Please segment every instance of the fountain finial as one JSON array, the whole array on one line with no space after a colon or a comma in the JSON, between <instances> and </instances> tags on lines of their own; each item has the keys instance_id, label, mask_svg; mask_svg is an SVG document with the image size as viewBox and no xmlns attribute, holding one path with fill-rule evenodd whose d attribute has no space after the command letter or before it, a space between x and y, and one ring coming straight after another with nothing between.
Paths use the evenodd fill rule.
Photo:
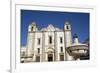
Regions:
<instances>
[{"instance_id":1,"label":"fountain finial","mask_svg":"<svg viewBox=\"0 0 100 73\"><path fill-rule=\"evenodd\" d=\"M74 38L78 38L77 34L75 33L73 37Z\"/></svg>"}]
</instances>

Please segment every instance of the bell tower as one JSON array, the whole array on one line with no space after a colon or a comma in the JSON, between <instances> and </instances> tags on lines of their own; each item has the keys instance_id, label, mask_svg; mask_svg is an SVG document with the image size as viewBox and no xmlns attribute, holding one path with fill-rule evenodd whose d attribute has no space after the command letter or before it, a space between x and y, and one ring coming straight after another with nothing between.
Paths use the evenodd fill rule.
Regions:
<instances>
[{"instance_id":1,"label":"bell tower","mask_svg":"<svg viewBox=\"0 0 100 73\"><path fill-rule=\"evenodd\" d=\"M71 32L71 26L69 22L67 20L64 25L64 29L65 31L70 30Z\"/></svg>"},{"instance_id":2,"label":"bell tower","mask_svg":"<svg viewBox=\"0 0 100 73\"><path fill-rule=\"evenodd\" d=\"M72 40L71 27L70 23L67 21L66 21L64 25L64 32L65 42L66 54L66 60L73 60L73 57L68 54L67 49L68 47L72 45Z\"/></svg>"},{"instance_id":3,"label":"bell tower","mask_svg":"<svg viewBox=\"0 0 100 73\"><path fill-rule=\"evenodd\" d=\"M29 25L28 30L28 32L33 32L37 30L36 24L37 23L33 22Z\"/></svg>"},{"instance_id":4,"label":"bell tower","mask_svg":"<svg viewBox=\"0 0 100 73\"><path fill-rule=\"evenodd\" d=\"M71 31L71 26L69 22L67 20L64 25L65 38L65 43L66 47L71 46L72 42L72 38Z\"/></svg>"},{"instance_id":5,"label":"bell tower","mask_svg":"<svg viewBox=\"0 0 100 73\"><path fill-rule=\"evenodd\" d=\"M35 35L35 31L37 30L36 24L37 23L33 22L29 25L28 30L28 32L27 37L28 35L27 42L27 50L26 48L27 54L26 54L28 58L29 61L31 58L31 61L34 55L34 43L35 37L34 39Z\"/></svg>"}]
</instances>

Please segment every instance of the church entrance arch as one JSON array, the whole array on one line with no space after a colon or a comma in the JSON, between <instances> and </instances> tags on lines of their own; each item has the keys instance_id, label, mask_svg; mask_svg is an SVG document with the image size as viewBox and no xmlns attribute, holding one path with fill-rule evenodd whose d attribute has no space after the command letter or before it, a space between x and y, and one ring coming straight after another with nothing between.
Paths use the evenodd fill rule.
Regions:
<instances>
[{"instance_id":1,"label":"church entrance arch","mask_svg":"<svg viewBox=\"0 0 100 73\"><path fill-rule=\"evenodd\" d=\"M52 48L48 48L47 51L47 61L49 62L54 61L54 49Z\"/></svg>"}]
</instances>

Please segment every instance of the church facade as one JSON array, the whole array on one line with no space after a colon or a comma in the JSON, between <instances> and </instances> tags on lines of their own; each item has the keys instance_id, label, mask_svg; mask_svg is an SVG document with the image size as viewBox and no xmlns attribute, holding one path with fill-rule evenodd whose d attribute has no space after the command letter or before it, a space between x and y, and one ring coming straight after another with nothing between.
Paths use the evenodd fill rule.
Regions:
<instances>
[{"instance_id":1,"label":"church facade","mask_svg":"<svg viewBox=\"0 0 100 73\"><path fill-rule=\"evenodd\" d=\"M25 49L22 49L23 47L21 49L21 62L42 62L57 61L64 61L75 60L74 56L72 55L70 55L70 54L67 50L68 47L72 45L72 39L71 28L71 24L70 26L69 22L65 22L64 27L63 29L58 29L60 28L55 27L51 24L50 23L47 27L40 29L42 30L39 30L35 22L33 22L29 25L28 29L27 40L27 45L23 48ZM77 39L74 40L77 41Z\"/></svg>"}]
</instances>

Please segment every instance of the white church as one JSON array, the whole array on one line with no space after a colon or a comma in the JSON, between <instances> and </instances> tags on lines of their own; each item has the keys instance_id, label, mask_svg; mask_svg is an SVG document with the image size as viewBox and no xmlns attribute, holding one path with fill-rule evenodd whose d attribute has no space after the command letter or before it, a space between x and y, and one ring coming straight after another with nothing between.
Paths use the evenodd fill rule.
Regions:
<instances>
[{"instance_id":1,"label":"white church","mask_svg":"<svg viewBox=\"0 0 100 73\"><path fill-rule=\"evenodd\" d=\"M75 34L73 37L73 41L74 39L73 43L72 41L71 26L69 22L65 22L64 27L63 29L59 29L59 28L53 26L53 24L48 24L48 26L39 30L36 23L34 22L33 22L29 25L28 30L27 38L27 42L26 46L21 46L21 63L34 62L46 62L61 61L67 61L76 60L80 60L80 56L83 55L87 54L87 50L89 49L87 44L85 44L79 43L78 38L79 37Z\"/></svg>"}]
</instances>

